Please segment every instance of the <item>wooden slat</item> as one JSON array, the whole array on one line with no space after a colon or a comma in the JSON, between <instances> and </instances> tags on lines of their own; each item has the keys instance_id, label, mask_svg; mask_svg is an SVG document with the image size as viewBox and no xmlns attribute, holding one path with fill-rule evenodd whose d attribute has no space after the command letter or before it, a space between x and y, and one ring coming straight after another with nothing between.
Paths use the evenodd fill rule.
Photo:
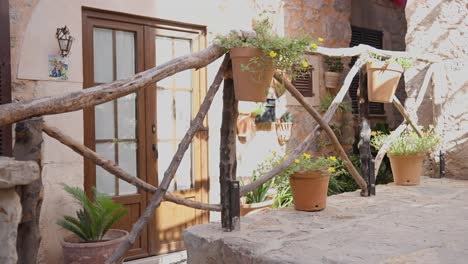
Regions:
<instances>
[{"instance_id":1,"label":"wooden slat","mask_svg":"<svg viewBox=\"0 0 468 264\"><path fill-rule=\"evenodd\" d=\"M0 104L5 104L11 102L11 78L10 45L10 35L9 10L9 6L8 1L0 1ZM7 125L0 128L0 156L12 156L12 131L11 125Z\"/></svg>"}]
</instances>

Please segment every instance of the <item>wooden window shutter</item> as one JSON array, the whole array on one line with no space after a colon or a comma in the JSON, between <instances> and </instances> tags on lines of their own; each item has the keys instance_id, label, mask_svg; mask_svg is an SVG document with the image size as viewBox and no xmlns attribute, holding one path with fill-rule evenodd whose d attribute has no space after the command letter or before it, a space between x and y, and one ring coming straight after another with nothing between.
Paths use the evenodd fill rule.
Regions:
<instances>
[{"instance_id":1,"label":"wooden window shutter","mask_svg":"<svg viewBox=\"0 0 468 264\"><path fill-rule=\"evenodd\" d=\"M374 30L353 26L352 27L352 34L351 38L350 47L356 46L360 44L365 44L382 50L383 44L383 33L380 31ZM352 100L352 107L354 113L358 113L358 101L359 99L357 93L359 86L359 75L356 75L351 84L349 92L350 96ZM374 115L384 115L384 104L371 102L369 105L369 114ZM353 57L351 61L351 66L354 64L358 57Z\"/></svg>"},{"instance_id":2,"label":"wooden window shutter","mask_svg":"<svg viewBox=\"0 0 468 264\"><path fill-rule=\"evenodd\" d=\"M304 97L313 97L314 95L313 90L313 86L312 75L313 67L308 65L307 70L308 74L305 74L301 76L296 76L295 80L292 81L292 83L297 89Z\"/></svg>"},{"instance_id":3,"label":"wooden window shutter","mask_svg":"<svg viewBox=\"0 0 468 264\"><path fill-rule=\"evenodd\" d=\"M9 1L0 1L0 104L3 104L11 102L11 77L10 44ZM11 125L0 127L0 156L12 156L12 134Z\"/></svg>"}]
</instances>

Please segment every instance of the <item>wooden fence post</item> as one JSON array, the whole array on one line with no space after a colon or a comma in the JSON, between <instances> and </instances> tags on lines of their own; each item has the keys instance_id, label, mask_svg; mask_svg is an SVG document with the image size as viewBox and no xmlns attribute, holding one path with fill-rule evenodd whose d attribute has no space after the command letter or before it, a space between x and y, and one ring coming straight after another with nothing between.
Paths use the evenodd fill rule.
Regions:
<instances>
[{"instance_id":1,"label":"wooden fence post","mask_svg":"<svg viewBox=\"0 0 468 264\"><path fill-rule=\"evenodd\" d=\"M17 192L21 199L22 211L22 219L18 227L17 247L18 259L18 264L23 264L36 263L41 239L39 225L40 212L43 199L43 189L42 178L40 178L27 185L17 187ZM40 171L42 170L41 165L41 153L43 140L42 135L42 129L43 119L40 117L19 122L16 124L15 133L15 143L13 151L13 155L16 160L27 161L34 161L38 163Z\"/></svg>"},{"instance_id":2,"label":"wooden fence post","mask_svg":"<svg viewBox=\"0 0 468 264\"><path fill-rule=\"evenodd\" d=\"M361 163L360 167L360 171L361 175L367 183L368 195L375 195L375 175L373 171L372 160L372 156L370 147L370 143L371 131L369 121L369 106L367 84L367 73L365 68L363 67L360 71L359 79L360 83L359 87L360 89L359 109L360 123L360 133L359 150Z\"/></svg>"},{"instance_id":3,"label":"wooden fence post","mask_svg":"<svg viewBox=\"0 0 468 264\"><path fill-rule=\"evenodd\" d=\"M236 180L236 169L237 165L236 160L236 144L238 109L238 103L235 99L234 88L234 83L232 77L225 77L224 81L223 96L223 106L221 131L220 154L220 179L221 211L221 215L222 227L224 231L231 231L239 229L240 225L239 218L239 184Z\"/></svg>"}]
</instances>

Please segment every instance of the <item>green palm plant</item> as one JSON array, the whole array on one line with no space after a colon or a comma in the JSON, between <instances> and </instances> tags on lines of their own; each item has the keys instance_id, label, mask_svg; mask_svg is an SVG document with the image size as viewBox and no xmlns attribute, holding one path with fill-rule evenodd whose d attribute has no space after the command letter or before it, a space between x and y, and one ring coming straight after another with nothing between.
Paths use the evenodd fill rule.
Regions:
<instances>
[{"instance_id":1,"label":"green palm plant","mask_svg":"<svg viewBox=\"0 0 468 264\"><path fill-rule=\"evenodd\" d=\"M75 187L64 185L64 190L68 193L80 204L81 208L76 213L76 217L67 215L57 221L57 224L73 233L85 242L91 242L102 241L105 234L112 226L116 222L127 213L127 209L123 207L123 205L115 203L110 196L97 192L93 187L94 201L90 200L82 189Z\"/></svg>"}]
</instances>

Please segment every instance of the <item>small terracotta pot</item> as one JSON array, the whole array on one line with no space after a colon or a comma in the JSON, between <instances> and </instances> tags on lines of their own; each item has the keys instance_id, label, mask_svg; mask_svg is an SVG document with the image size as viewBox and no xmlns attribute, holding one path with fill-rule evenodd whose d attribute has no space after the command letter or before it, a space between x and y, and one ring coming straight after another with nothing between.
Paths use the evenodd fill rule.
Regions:
<instances>
[{"instance_id":1,"label":"small terracotta pot","mask_svg":"<svg viewBox=\"0 0 468 264\"><path fill-rule=\"evenodd\" d=\"M103 263L110 257L113 252L124 239L128 236L128 232L124 230L110 229L104 237L105 241L87 243L81 242L79 238L74 234L66 237L62 243L62 246L64 258L64 263L69 264L99 264Z\"/></svg>"},{"instance_id":2,"label":"small terracotta pot","mask_svg":"<svg viewBox=\"0 0 468 264\"><path fill-rule=\"evenodd\" d=\"M393 155L387 154L390 160L394 181L396 185L403 185L408 186L419 185L423 169L423 163L425 156L424 154L402 155Z\"/></svg>"},{"instance_id":3,"label":"small terracotta pot","mask_svg":"<svg viewBox=\"0 0 468 264\"><path fill-rule=\"evenodd\" d=\"M333 72L326 72L324 73L325 85L327 88L334 89L339 87L339 83L341 78L341 73Z\"/></svg>"},{"instance_id":4,"label":"small terracotta pot","mask_svg":"<svg viewBox=\"0 0 468 264\"><path fill-rule=\"evenodd\" d=\"M276 122L275 125L276 132L279 145L282 146L289 140L291 136L293 122Z\"/></svg>"},{"instance_id":5,"label":"small terracotta pot","mask_svg":"<svg viewBox=\"0 0 468 264\"><path fill-rule=\"evenodd\" d=\"M326 206L327 195L329 182L329 177L328 173L319 171L317 172L297 172L291 175L289 179L293 197L294 207L296 210L303 211L318 211L323 210Z\"/></svg>"},{"instance_id":6,"label":"small terracotta pot","mask_svg":"<svg viewBox=\"0 0 468 264\"><path fill-rule=\"evenodd\" d=\"M267 92L273 77L274 71L273 63L272 59L264 55L261 49L242 47L232 48L230 52L232 63L233 76L236 100L242 101L265 102L266 100ZM250 63L252 58L258 58L261 63L254 64ZM246 66L249 65L253 70L246 70L242 71L242 65Z\"/></svg>"},{"instance_id":7,"label":"small terracotta pot","mask_svg":"<svg viewBox=\"0 0 468 264\"><path fill-rule=\"evenodd\" d=\"M240 214L241 216L245 216L250 215L256 213L265 208L271 208L274 200L272 199L259 203L249 204L241 204L240 207Z\"/></svg>"},{"instance_id":8,"label":"small terracotta pot","mask_svg":"<svg viewBox=\"0 0 468 264\"><path fill-rule=\"evenodd\" d=\"M384 62L376 62L367 62L368 86L368 98L370 102L390 103L393 101L393 97L397 88L403 70L402 66L397 63L393 63L387 64Z\"/></svg>"}]
</instances>

